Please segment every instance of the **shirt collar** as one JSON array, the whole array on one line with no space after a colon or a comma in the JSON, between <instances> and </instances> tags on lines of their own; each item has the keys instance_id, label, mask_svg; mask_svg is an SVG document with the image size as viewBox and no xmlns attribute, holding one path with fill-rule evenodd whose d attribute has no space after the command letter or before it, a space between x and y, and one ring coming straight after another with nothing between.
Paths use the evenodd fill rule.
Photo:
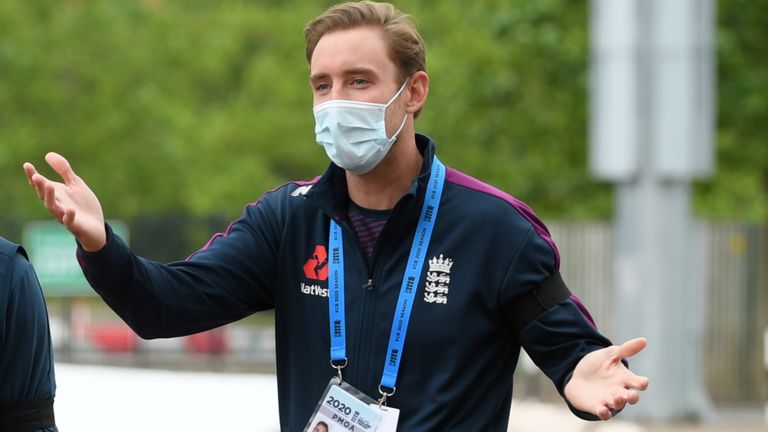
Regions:
<instances>
[{"instance_id":1,"label":"shirt collar","mask_svg":"<svg viewBox=\"0 0 768 432\"><path fill-rule=\"evenodd\" d=\"M329 215L337 219L345 214L349 201L345 171L331 161L325 172L305 196ZM419 174L413 181L401 200L416 198L415 203L420 206L423 200L435 152L435 143L429 136L416 132L416 144L423 158L423 162Z\"/></svg>"}]
</instances>

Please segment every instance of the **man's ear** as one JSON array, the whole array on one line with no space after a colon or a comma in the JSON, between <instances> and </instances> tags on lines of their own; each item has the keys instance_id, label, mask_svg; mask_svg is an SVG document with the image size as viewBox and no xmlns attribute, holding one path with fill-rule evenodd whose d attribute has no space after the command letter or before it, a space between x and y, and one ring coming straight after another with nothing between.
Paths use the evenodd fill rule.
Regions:
<instances>
[{"instance_id":1,"label":"man's ear","mask_svg":"<svg viewBox=\"0 0 768 432\"><path fill-rule=\"evenodd\" d=\"M407 85L408 97L406 105L406 112L412 114L420 112L427 99L429 88L429 78L425 71L418 71L412 75Z\"/></svg>"}]
</instances>

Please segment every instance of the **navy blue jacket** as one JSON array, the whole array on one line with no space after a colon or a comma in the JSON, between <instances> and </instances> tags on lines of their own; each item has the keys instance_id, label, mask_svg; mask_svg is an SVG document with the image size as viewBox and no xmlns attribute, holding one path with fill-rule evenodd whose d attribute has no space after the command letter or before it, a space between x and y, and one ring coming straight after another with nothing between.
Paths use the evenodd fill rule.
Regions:
<instances>
[{"instance_id":1,"label":"navy blue jacket","mask_svg":"<svg viewBox=\"0 0 768 432\"><path fill-rule=\"evenodd\" d=\"M421 173L392 211L375 248L371 268L366 263L351 228L344 220L349 201L344 171L332 163L324 175L310 182L292 182L268 193L245 208L243 216L185 261L165 265L137 257L109 229L107 246L93 255L79 249L79 258L87 279L104 300L143 338L184 336L228 323L262 310L275 309L280 418L283 431L301 431L334 371L329 364L327 252L330 216L340 220L344 238L348 365L343 378L372 397L377 397L395 305L421 206L435 148L429 137L416 135L424 160ZM400 409L400 431L506 431L512 393L512 379L521 346L561 390L577 362L587 353L611 344L593 326L574 297L548 310L517 333L512 325L515 300L558 271L559 255L545 226L524 203L449 167L437 219L408 328L395 395L389 399L389 405Z\"/></svg>"},{"instance_id":2,"label":"navy blue jacket","mask_svg":"<svg viewBox=\"0 0 768 432\"><path fill-rule=\"evenodd\" d=\"M15 418L27 409L28 402L53 401L56 388L48 317L45 301L37 278L23 248L0 237L0 430L4 430L3 418ZM56 431L55 427L43 428L30 427L23 432L35 430Z\"/></svg>"}]
</instances>

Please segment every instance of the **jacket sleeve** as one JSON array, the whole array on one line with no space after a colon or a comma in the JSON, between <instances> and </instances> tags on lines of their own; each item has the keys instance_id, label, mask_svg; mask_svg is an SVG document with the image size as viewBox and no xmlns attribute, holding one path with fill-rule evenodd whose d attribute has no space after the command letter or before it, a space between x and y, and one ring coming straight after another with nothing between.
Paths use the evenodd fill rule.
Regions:
<instances>
[{"instance_id":1,"label":"jacket sleeve","mask_svg":"<svg viewBox=\"0 0 768 432\"><path fill-rule=\"evenodd\" d=\"M598 332L590 316L576 296L571 297L543 312L517 332L519 342L537 366L552 380L561 396L565 398L564 389L577 363L588 353L611 345L610 341ZM557 272L554 246L544 240L540 234L531 229L522 245L517 252L507 274L502 294L502 307L507 319L513 320L517 301L547 279ZM596 416L575 409L569 404L572 411L582 419L597 420Z\"/></svg>"},{"instance_id":2,"label":"jacket sleeve","mask_svg":"<svg viewBox=\"0 0 768 432\"><path fill-rule=\"evenodd\" d=\"M53 399L55 392L55 381L47 311L42 291L33 267L27 259L21 247L12 256L0 255L0 264L5 268L0 273L5 289L0 290L0 295L4 294L4 298L0 299L0 317L4 334L0 338L0 364L0 405L4 402L16 402Z\"/></svg>"},{"instance_id":3,"label":"jacket sleeve","mask_svg":"<svg viewBox=\"0 0 768 432\"><path fill-rule=\"evenodd\" d=\"M274 306L274 286L276 261L281 229L279 222L270 209L269 201L266 197L255 204L247 206L241 218L232 223L225 233L214 236L205 247L184 261L163 264L137 257L123 241L107 225L107 245L97 253L89 253L78 247L78 259L84 274L91 286L120 317L142 338L174 337L197 333L235 321L257 311L269 309Z\"/></svg>"}]
</instances>

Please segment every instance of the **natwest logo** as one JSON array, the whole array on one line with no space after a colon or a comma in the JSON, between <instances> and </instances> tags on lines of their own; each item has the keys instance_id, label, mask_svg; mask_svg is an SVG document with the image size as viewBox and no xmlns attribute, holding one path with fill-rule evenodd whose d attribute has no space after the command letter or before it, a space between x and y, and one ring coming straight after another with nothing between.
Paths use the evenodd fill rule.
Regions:
<instances>
[{"instance_id":1,"label":"natwest logo","mask_svg":"<svg viewBox=\"0 0 768 432\"><path fill-rule=\"evenodd\" d=\"M328 255L325 246L321 245L316 245L315 249L311 258L304 264L303 268L305 276L309 279L312 280L324 281L328 279Z\"/></svg>"},{"instance_id":2,"label":"natwest logo","mask_svg":"<svg viewBox=\"0 0 768 432\"><path fill-rule=\"evenodd\" d=\"M322 286L315 284L308 285L301 281L300 287L300 291L304 294L322 297L328 297L328 288L323 288Z\"/></svg>"}]
</instances>

